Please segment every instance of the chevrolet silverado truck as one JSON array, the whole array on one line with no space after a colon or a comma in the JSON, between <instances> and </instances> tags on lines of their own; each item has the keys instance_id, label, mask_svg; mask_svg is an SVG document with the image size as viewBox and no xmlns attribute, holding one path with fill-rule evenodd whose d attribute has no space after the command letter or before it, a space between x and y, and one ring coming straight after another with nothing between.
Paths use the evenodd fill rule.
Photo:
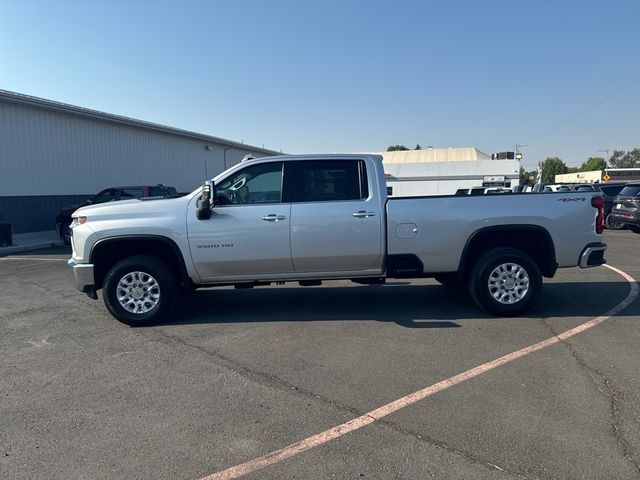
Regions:
<instances>
[{"instance_id":1,"label":"chevrolet silverado truck","mask_svg":"<svg viewBox=\"0 0 640 480\"><path fill-rule=\"evenodd\" d=\"M599 193L552 193L536 195L444 196L387 198L382 157L374 155L293 155L244 160L182 198L149 200L139 199L83 207L74 212L71 226L72 256L69 262L77 288L95 300L100 289L107 309L117 319L134 327L169 320L180 296L202 287L229 286L244 288L292 281L304 285L319 285L323 280L348 279L361 284L384 283L387 278L433 278L447 286L466 286L473 301L491 314L512 316L524 312L540 298L543 277L553 277L558 267L590 267L604 264L603 221L603 199Z\"/></svg>"}]
</instances>

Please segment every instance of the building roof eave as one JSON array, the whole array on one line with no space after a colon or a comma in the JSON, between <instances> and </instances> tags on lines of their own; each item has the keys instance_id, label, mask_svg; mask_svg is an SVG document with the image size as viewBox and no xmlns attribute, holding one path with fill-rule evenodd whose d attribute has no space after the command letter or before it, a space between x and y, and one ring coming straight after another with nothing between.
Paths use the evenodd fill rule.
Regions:
<instances>
[{"instance_id":1,"label":"building roof eave","mask_svg":"<svg viewBox=\"0 0 640 480\"><path fill-rule=\"evenodd\" d=\"M53 111L125 125L175 135L192 138L197 140L225 145L229 147L254 151L270 155L281 154L280 152L222 138L181 129L164 125L100 111L19 93L0 89L0 100L16 104L25 105L46 110Z\"/></svg>"}]
</instances>

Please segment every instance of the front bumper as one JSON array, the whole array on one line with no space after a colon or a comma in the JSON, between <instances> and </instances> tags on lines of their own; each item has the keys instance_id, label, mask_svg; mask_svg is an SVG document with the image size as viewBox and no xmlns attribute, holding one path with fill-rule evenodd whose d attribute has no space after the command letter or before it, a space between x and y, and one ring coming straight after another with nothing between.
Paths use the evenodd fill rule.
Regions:
<instances>
[{"instance_id":1,"label":"front bumper","mask_svg":"<svg viewBox=\"0 0 640 480\"><path fill-rule=\"evenodd\" d=\"M94 264L82 264L78 263L72 258L68 260L68 266L72 269L74 278L74 286L80 291L84 293L90 294L91 292L95 293L94 280Z\"/></svg>"},{"instance_id":2,"label":"front bumper","mask_svg":"<svg viewBox=\"0 0 640 480\"><path fill-rule=\"evenodd\" d=\"M586 246L583 250L580 256L579 265L580 268L588 268L598 266L606 263L604 256L604 252L607 248L607 245L604 243L591 243Z\"/></svg>"}]
</instances>

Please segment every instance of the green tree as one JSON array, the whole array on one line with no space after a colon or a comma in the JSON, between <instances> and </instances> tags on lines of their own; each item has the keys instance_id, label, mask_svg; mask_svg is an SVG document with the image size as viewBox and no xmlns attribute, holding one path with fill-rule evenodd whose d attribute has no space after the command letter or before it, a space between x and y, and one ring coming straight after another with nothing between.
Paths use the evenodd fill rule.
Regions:
<instances>
[{"instance_id":1,"label":"green tree","mask_svg":"<svg viewBox=\"0 0 640 480\"><path fill-rule=\"evenodd\" d=\"M540 163L541 178L542 182L547 183L555 183L555 176L558 175L567 173L568 169L567 165L558 157L547 157L544 161Z\"/></svg>"},{"instance_id":2,"label":"green tree","mask_svg":"<svg viewBox=\"0 0 640 480\"><path fill-rule=\"evenodd\" d=\"M387 151L405 151L410 149L404 145L400 144L395 144L397 145L390 145L387 149Z\"/></svg>"},{"instance_id":3,"label":"green tree","mask_svg":"<svg viewBox=\"0 0 640 480\"><path fill-rule=\"evenodd\" d=\"M519 184L524 185L526 185L528 179L526 175L527 172L525 171L524 167L520 166L519 173Z\"/></svg>"},{"instance_id":4,"label":"green tree","mask_svg":"<svg viewBox=\"0 0 640 480\"><path fill-rule=\"evenodd\" d=\"M609 160L610 167L615 168L629 168L640 167L640 148L636 148L627 152L623 150L614 150L614 151Z\"/></svg>"},{"instance_id":5,"label":"green tree","mask_svg":"<svg viewBox=\"0 0 640 480\"><path fill-rule=\"evenodd\" d=\"M614 151L610 158L609 159L609 165L614 168L621 168L620 165L622 157L627 153L623 150L614 150Z\"/></svg>"},{"instance_id":6,"label":"green tree","mask_svg":"<svg viewBox=\"0 0 640 480\"><path fill-rule=\"evenodd\" d=\"M604 158L600 157L590 157L587 161L583 162L579 170L580 172L584 172L602 170L606 170L606 162Z\"/></svg>"},{"instance_id":7,"label":"green tree","mask_svg":"<svg viewBox=\"0 0 640 480\"><path fill-rule=\"evenodd\" d=\"M567 167L567 172L565 173L576 173L580 171L579 167Z\"/></svg>"},{"instance_id":8,"label":"green tree","mask_svg":"<svg viewBox=\"0 0 640 480\"><path fill-rule=\"evenodd\" d=\"M530 171L526 171L521 165L519 172L519 185L534 185L536 181L537 175L537 170Z\"/></svg>"},{"instance_id":9,"label":"green tree","mask_svg":"<svg viewBox=\"0 0 640 480\"><path fill-rule=\"evenodd\" d=\"M422 150L422 146L421 148L420 144L416 144L416 148L415 146L414 150Z\"/></svg>"}]
</instances>

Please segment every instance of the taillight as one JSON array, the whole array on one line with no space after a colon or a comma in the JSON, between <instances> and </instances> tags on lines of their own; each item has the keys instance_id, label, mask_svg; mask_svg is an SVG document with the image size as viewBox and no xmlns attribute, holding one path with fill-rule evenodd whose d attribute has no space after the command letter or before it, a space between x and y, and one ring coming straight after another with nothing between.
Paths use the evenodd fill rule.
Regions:
<instances>
[{"instance_id":1,"label":"taillight","mask_svg":"<svg viewBox=\"0 0 640 480\"><path fill-rule=\"evenodd\" d=\"M591 200L591 205L598 210L598 211L595 223L595 232L598 234L602 234L604 230L604 197L593 197Z\"/></svg>"}]
</instances>

